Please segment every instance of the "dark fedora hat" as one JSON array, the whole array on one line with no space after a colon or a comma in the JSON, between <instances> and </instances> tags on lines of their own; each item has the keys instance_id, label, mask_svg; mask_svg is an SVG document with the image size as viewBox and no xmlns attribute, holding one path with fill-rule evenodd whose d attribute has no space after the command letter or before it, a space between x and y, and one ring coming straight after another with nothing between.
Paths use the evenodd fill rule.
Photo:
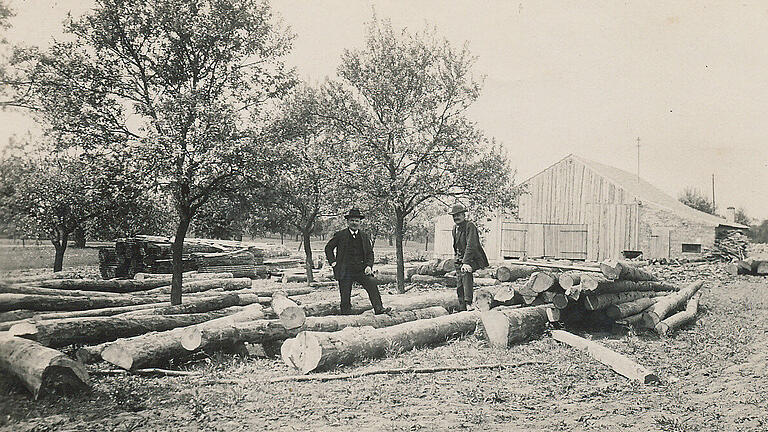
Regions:
<instances>
[{"instance_id":1,"label":"dark fedora hat","mask_svg":"<svg viewBox=\"0 0 768 432\"><path fill-rule=\"evenodd\" d=\"M357 218L363 219L364 215L362 214L358 208L353 208L348 211L348 212L345 216L344 215L345 219L354 218L352 217Z\"/></svg>"},{"instance_id":2,"label":"dark fedora hat","mask_svg":"<svg viewBox=\"0 0 768 432\"><path fill-rule=\"evenodd\" d=\"M454 205L453 205L449 212L450 216L451 215L468 212L465 206L461 204L456 204Z\"/></svg>"}]
</instances>

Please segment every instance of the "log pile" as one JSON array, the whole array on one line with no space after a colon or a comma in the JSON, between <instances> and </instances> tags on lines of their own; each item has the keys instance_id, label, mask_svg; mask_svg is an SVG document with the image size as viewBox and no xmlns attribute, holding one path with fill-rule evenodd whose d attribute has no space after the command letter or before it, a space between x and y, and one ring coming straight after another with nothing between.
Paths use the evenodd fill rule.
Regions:
<instances>
[{"instance_id":1,"label":"log pile","mask_svg":"<svg viewBox=\"0 0 768 432\"><path fill-rule=\"evenodd\" d=\"M746 258L749 245L749 240L747 236L739 230L729 230L725 234L720 235L716 238L712 249L706 257L710 260L724 261L727 262L734 260L742 260Z\"/></svg>"},{"instance_id":2,"label":"log pile","mask_svg":"<svg viewBox=\"0 0 768 432\"><path fill-rule=\"evenodd\" d=\"M101 248L99 252L99 267L103 278L129 278L138 273L164 274L172 272L172 239L167 237L147 236L136 236L136 237L116 239L114 247ZM228 271L246 277L264 277L267 273L267 269L264 265L264 249L241 242L187 238L184 243L182 257L184 271L198 270L202 272L219 272Z\"/></svg>"},{"instance_id":3,"label":"log pile","mask_svg":"<svg viewBox=\"0 0 768 432\"><path fill-rule=\"evenodd\" d=\"M761 259L750 257L745 259L732 262L726 268L727 272L732 275L754 275L763 276L768 275L768 259Z\"/></svg>"}]
</instances>

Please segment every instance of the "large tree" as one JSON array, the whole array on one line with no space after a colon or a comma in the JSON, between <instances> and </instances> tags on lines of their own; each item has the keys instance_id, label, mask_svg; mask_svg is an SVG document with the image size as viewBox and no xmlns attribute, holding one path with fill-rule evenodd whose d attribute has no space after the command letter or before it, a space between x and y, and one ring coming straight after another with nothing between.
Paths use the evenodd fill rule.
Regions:
<instances>
[{"instance_id":1,"label":"large tree","mask_svg":"<svg viewBox=\"0 0 768 432\"><path fill-rule=\"evenodd\" d=\"M389 207L393 217L396 245L398 290L404 291L403 241L408 221L417 215L421 208L437 199L466 201L473 210L483 207L511 207L517 192L513 180L513 172L503 154L497 150L467 116L466 111L480 96L481 85L472 73L475 60L466 46L457 49L433 31L428 30L416 33L394 30L390 22L374 19L369 25L364 48L344 51L338 71L340 82L328 88L327 97L329 108L323 115L354 135L354 143L349 149L345 175L349 187Z\"/></svg>"},{"instance_id":2,"label":"large tree","mask_svg":"<svg viewBox=\"0 0 768 432\"><path fill-rule=\"evenodd\" d=\"M13 83L18 88L16 105L31 107L45 117L45 126L65 143L87 149L108 143L129 147L136 163L171 196L177 220L173 245L173 274L171 303L181 303L182 246L189 227L198 210L221 192L237 188L237 184L249 177L257 184L263 184L270 178L260 167L269 166L269 146L253 137L252 125L262 103L283 92L293 83L292 75L279 60L289 50L291 37L275 23L268 2L253 0L97 0L94 9L65 27L72 41L55 43L48 51L28 50L18 52L16 66L24 72Z\"/></svg>"},{"instance_id":3,"label":"large tree","mask_svg":"<svg viewBox=\"0 0 768 432\"><path fill-rule=\"evenodd\" d=\"M280 220L288 221L293 229L301 234L305 257L305 264L308 283L313 282L313 256L311 244L311 235L317 231L319 216L336 211L333 204L338 193L339 171L338 161L340 152L345 151L346 137L342 130L331 127L318 115L320 103L318 90L307 86L300 86L280 104L276 117L269 130L270 137L277 145L282 158L286 162L281 166L277 184L272 191L272 199L266 202L275 209L272 213Z\"/></svg>"}]
</instances>

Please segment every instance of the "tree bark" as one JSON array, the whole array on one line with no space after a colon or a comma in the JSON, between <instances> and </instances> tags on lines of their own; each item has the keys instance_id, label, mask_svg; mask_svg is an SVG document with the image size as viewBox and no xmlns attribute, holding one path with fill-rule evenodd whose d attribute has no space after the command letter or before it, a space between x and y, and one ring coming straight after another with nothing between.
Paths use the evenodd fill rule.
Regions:
<instances>
[{"instance_id":1,"label":"tree bark","mask_svg":"<svg viewBox=\"0 0 768 432\"><path fill-rule=\"evenodd\" d=\"M414 295L382 295L383 306L390 307L395 311L403 311L427 308L434 306L440 306L449 311L455 311L458 307L458 299L455 292L445 291L437 291ZM340 313L338 300L328 300L320 302L310 303L301 305L307 316L317 316L336 315ZM351 310L353 314L359 314L374 309L366 295L365 298L352 298L351 304L352 306Z\"/></svg>"},{"instance_id":2,"label":"tree bark","mask_svg":"<svg viewBox=\"0 0 768 432\"><path fill-rule=\"evenodd\" d=\"M222 279L210 279L186 281L182 283L182 293L196 293L216 289L221 289L225 291L231 291L251 288L253 283L250 278L226 278ZM155 295L170 294L172 290L172 286L162 286L160 287L135 293L139 295Z\"/></svg>"},{"instance_id":3,"label":"tree bark","mask_svg":"<svg viewBox=\"0 0 768 432\"><path fill-rule=\"evenodd\" d=\"M612 281L605 279L598 279L591 277L582 277L581 285L584 294L596 294L615 293L629 291L645 291L668 292L677 291L677 287L666 283L651 281L636 281L620 280Z\"/></svg>"},{"instance_id":4,"label":"tree bark","mask_svg":"<svg viewBox=\"0 0 768 432\"><path fill-rule=\"evenodd\" d=\"M55 249L55 253L53 271L58 272L62 271L63 265L63 260L67 245L69 233L64 227L60 226L56 228L55 238L51 240L53 245Z\"/></svg>"},{"instance_id":5,"label":"tree bark","mask_svg":"<svg viewBox=\"0 0 768 432\"><path fill-rule=\"evenodd\" d=\"M306 281L308 285L314 281L313 276L313 256L311 246L311 224L310 227L303 229L303 241L305 257L305 267L307 280Z\"/></svg>"},{"instance_id":6,"label":"tree bark","mask_svg":"<svg viewBox=\"0 0 768 432\"><path fill-rule=\"evenodd\" d=\"M605 312L608 317L616 320L620 320L630 316L640 314L658 301L658 297L644 297L646 298L641 298L631 301L611 305L605 308Z\"/></svg>"},{"instance_id":7,"label":"tree bark","mask_svg":"<svg viewBox=\"0 0 768 432\"><path fill-rule=\"evenodd\" d=\"M662 296L666 294L652 291L627 291L623 292L600 294L588 294L584 300L585 309L590 310L597 310L604 309L612 305L629 302L642 298Z\"/></svg>"},{"instance_id":8,"label":"tree bark","mask_svg":"<svg viewBox=\"0 0 768 432\"><path fill-rule=\"evenodd\" d=\"M454 314L408 322L378 329L370 327L352 327L334 333L303 331L287 345L290 349L283 352L285 364L295 367L304 374L317 370L329 369L339 365L349 364L363 358L379 358L385 356L394 347L401 351L407 351L417 347L435 345L444 343L449 339L472 333L476 328L478 316L473 312L462 312Z\"/></svg>"},{"instance_id":9,"label":"tree bark","mask_svg":"<svg viewBox=\"0 0 768 432\"><path fill-rule=\"evenodd\" d=\"M502 282L514 281L515 280L531 276L536 270L536 268L531 266L515 265L502 265L497 268L495 274L496 279Z\"/></svg>"},{"instance_id":10,"label":"tree bark","mask_svg":"<svg viewBox=\"0 0 768 432\"><path fill-rule=\"evenodd\" d=\"M669 315L673 311L685 304L694 294L700 290L703 285L703 281L698 281L687 286L678 292L663 297L644 313L643 318L644 325L648 328L654 329L658 323Z\"/></svg>"},{"instance_id":11,"label":"tree bark","mask_svg":"<svg viewBox=\"0 0 768 432\"><path fill-rule=\"evenodd\" d=\"M51 279L38 282L36 285L45 288L67 290L77 290L124 294L145 291L162 286L167 283L160 279L134 280L119 280L113 279L109 280L95 279ZM101 295L96 292L91 295Z\"/></svg>"},{"instance_id":12,"label":"tree bark","mask_svg":"<svg viewBox=\"0 0 768 432\"><path fill-rule=\"evenodd\" d=\"M563 330L553 330L552 335L555 340L588 352L593 358L610 367L618 373L630 379L646 384L659 381L657 376L644 367L636 363L627 357L611 350L598 343L587 340Z\"/></svg>"},{"instance_id":13,"label":"tree bark","mask_svg":"<svg viewBox=\"0 0 768 432\"><path fill-rule=\"evenodd\" d=\"M80 226L79 226L74 230L73 234L74 240L74 247L79 248L85 248L86 244L86 234L84 229Z\"/></svg>"},{"instance_id":14,"label":"tree bark","mask_svg":"<svg viewBox=\"0 0 768 432\"><path fill-rule=\"evenodd\" d=\"M181 304L182 296L183 251L184 240L191 221L191 216L189 207L183 209L180 204L179 211L179 223L173 243L171 247L172 253L172 267L173 271L170 300L172 305L176 305Z\"/></svg>"},{"instance_id":15,"label":"tree bark","mask_svg":"<svg viewBox=\"0 0 768 432\"><path fill-rule=\"evenodd\" d=\"M481 313L480 316L484 330L485 337L493 347L506 348L514 344L530 339L543 333L549 321L547 315L548 306L543 305L533 307L513 308L501 307Z\"/></svg>"},{"instance_id":16,"label":"tree bark","mask_svg":"<svg viewBox=\"0 0 768 432\"><path fill-rule=\"evenodd\" d=\"M303 326L306 319L306 312L293 301L289 299L285 293L279 292L275 292L272 297L271 305L274 313L278 316L280 323L288 330L294 329Z\"/></svg>"},{"instance_id":17,"label":"tree bark","mask_svg":"<svg viewBox=\"0 0 768 432\"><path fill-rule=\"evenodd\" d=\"M182 327L170 330L150 333L130 338L118 340L107 345L101 351L101 357L106 361L127 370L138 369L145 367L162 365L172 358L183 358L190 353L181 345L182 335L191 327ZM239 312L228 316L200 323L196 327L205 328L231 325L235 322L259 320L264 318L264 310L258 305L251 305Z\"/></svg>"},{"instance_id":18,"label":"tree bark","mask_svg":"<svg viewBox=\"0 0 768 432\"><path fill-rule=\"evenodd\" d=\"M701 294L700 290L690 298L687 303L686 308L684 311L674 314L658 323L655 327L656 332L661 336L664 337L668 336L670 332L693 320L697 313L699 301Z\"/></svg>"},{"instance_id":19,"label":"tree bark","mask_svg":"<svg viewBox=\"0 0 768 432\"><path fill-rule=\"evenodd\" d=\"M92 297L57 296L45 295L20 294L4 293L0 295L0 312L23 309L41 311L68 311L94 309L100 308L155 303L155 299L150 297L146 298L136 297L110 297L106 296Z\"/></svg>"},{"instance_id":20,"label":"tree bark","mask_svg":"<svg viewBox=\"0 0 768 432\"><path fill-rule=\"evenodd\" d=\"M213 311L204 313L173 315L152 315L93 317L73 318L20 323L13 326L8 331L11 335L33 340L43 345L51 347L61 347L73 344L95 344L115 340L120 338L167 330L197 324L220 317L227 312Z\"/></svg>"},{"instance_id":21,"label":"tree bark","mask_svg":"<svg viewBox=\"0 0 768 432\"><path fill-rule=\"evenodd\" d=\"M403 247L404 225L405 215L402 209L396 206L395 211L396 215L395 232L395 238L397 269L397 289L400 294L405 293L405 278L404 255Z\"/></svg>"},{"instance_id":22,"label":"tree bark","mask_svg":"<svg viewBox=\"0 0 768 432\"><path fill-rule=\"evenodd\" d=\"M600 263L600 270L605 277L610 280L652 281L657 281L658 279L654 275L647 271L634 266L630 263L612 260L607 260Z\"/></svg>"},{"instance_id":23,"label":"tree bark","mask_svg":"<svg viewBox=\"0 0 768 432\"><path fill-rule=\"evenodd\" d=\"M163 315L174 315L185 314L202 313L219 310L240 305L240 297L236 294L223 294L225 295L209 298L188 299L184 304L150 308L146 308L133 311L127 311L118 315L119 316Z\"/></svg>"},{"instance_id":24,"label":"tree bark","mask_svg":"<svg viewBox=\"0 0 768 432\"><path fill-rule=\"evenodd\" d=\"M60 352L25 339L0 334L0 371L19 379L36 400L41 395L57 391L79 391L88 389L90 385L86 369L79 363L72 360Z\"/></svg>"},{"instance_id":25,"label":"tree bark","mask_svg":"<svg viewBox=\"0 0 768 432\"><path fill-rule=\"evenodd\" d=\"M294 329L287 329L276 320L259 320L233 323L227 326L215 327L208 327L198 326L187 329L182 337L182 344L188 351L201 350L211 351L226 349L242 342L257 343L280 341L296 336L301 331L333 332L349 327L370 326L376 328L386 327L406 322L446 315L447 311L441 307L437 306L424 309L394 313L390 315L381 315L365 314L357 316L328 316L307 318L303 327Z\"/></svg>"}]
</instances>

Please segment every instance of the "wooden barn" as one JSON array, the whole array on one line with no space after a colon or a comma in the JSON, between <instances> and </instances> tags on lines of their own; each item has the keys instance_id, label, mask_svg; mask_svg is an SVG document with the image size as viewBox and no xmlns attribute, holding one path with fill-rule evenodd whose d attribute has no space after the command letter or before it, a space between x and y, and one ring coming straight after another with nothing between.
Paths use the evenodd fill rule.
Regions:
<instances>
[{"instance_id":1,"label":"wooden barn","mask_svg":"<svg viewBox=\"0 0 768 432\"><path fill-rule=\"evenodd\" d=\"M498 215L480 221L486 231L482 242L490 259L497 260L507 258L547 258L594 261L640 255L646 258L675 258L700 256L713 246L716 236L723 231L749 228L733 222L733 209L729 208L728 220L690 208L634 174L573 155L569 155L524 182L528 192L519 198L518 216ZM452 255L451 217L447 215L436 220L435 255L448 256Z\"/></svg>"}]
</instances>

